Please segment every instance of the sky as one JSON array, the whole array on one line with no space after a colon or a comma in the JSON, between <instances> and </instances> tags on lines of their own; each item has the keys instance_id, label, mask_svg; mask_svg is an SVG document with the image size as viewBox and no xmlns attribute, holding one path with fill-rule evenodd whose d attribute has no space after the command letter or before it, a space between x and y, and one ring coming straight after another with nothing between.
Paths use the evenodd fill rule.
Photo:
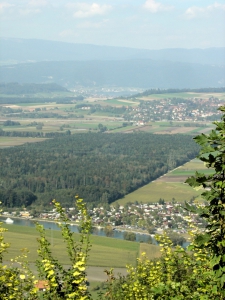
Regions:
<instances>
[{"instance_id":1,"label":"sky","mask_svg":"<svg viewBox=\"0 0 225 300\"><path fill-rule=\"evenodd\" d=\"M115 46L148 49L181 48L194 48L225 47L225 0L220 0L216 1L210 0L132 0L96 0L92 1L58 0L0 0L0 37L14 38L39 39L89 44Z\"/></svg>"}]
</instances>

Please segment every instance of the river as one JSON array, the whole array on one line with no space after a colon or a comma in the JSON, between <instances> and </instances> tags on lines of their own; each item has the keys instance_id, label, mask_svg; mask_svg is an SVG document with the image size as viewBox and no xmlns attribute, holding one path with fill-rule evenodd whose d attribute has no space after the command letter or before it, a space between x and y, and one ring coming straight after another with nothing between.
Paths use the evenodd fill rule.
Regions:
<instances>
[{"instance_id":1,"label":"river","mask_svg":"<svg viewBox=\"0 0 225 300\"><path fill-rule=\"evenodd\" d=\"M17 218L12 218L14 222L13 225L35 227L35 221L33 220ZM60 230L60 229L56 222L48 221L38 220L38 223L44 226L45 229ZM135 231L136 237L136 241L139 242L147 242L149 239L150 235L148 234L140 233L136 233ZM93 230L92 234L95 235L102 236L106 237L104 230L104 228L100 227L94 227ZM124 240L124 231L120 230L113 230L113 234L112 238L115 238ZM72 232L79 233L79 230L78 225L70 225L70 228ZM0 221L5 222L6 217L0 216ZM154 239L152 241L156 243Z\"/></svg>"}]
</instances>

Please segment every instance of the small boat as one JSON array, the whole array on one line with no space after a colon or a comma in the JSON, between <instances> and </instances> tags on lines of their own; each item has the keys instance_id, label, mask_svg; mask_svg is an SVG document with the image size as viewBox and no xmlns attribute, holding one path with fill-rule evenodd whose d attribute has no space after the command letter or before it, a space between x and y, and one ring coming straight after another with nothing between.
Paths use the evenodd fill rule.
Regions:
<instances>
[{"instance_id":1,"label":"small boat","mask_svg":"<svg viewBox=\"0 0 225 300\"><path fill-rule=\"evenodd\" d=\"M7 218L5 221L5 223L10 224L14 223L14 222L11 218Z\"/></svg>"}]
</instances>

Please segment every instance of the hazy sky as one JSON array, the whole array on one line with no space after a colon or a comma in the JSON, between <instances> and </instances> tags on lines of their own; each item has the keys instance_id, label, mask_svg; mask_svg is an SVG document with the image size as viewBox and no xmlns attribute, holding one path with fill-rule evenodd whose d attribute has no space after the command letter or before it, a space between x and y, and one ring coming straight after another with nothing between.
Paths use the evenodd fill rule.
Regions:
<instances>
[{"instance_id":1,"label":"hazy sky","mask_svg":"<svg viewBox=\"0 0 225 300\"><path fill-rule=\"evenodd\" d=\"M57 0L0 0L0 36L5 37L28 38L43 39L61 41L76 43L86 43L100 45L123 46L137 48L155 49L168 48L192 48L225 47L225 0L220 0L216 1L210 0L133 0L97 0L93 1Z\"/></svg>"}]
</instances>

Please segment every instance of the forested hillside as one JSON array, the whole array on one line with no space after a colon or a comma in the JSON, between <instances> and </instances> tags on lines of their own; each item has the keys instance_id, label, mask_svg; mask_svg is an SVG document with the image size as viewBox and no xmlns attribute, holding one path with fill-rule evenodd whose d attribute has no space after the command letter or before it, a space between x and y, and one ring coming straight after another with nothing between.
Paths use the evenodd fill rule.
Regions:
<instances>
[{"instance_id":1,"label":"forested hillside","mask_svg":"<svg viewBox=\"0 0 225 300\"><path fill-rule=\"evenodd\" d=\"M99 133L77 134L70 136L57 138L36 144L31 144L0 150L0 197L4 206L11 207L31 204L38 197L37 203L48 204L57 194L57 199L63 198L63 205L71 204L77 192L88 202L99 203L111 203L126 194L148 183L168 171L196 156L198 148L189 135L156 135L140 132L129 134L103 134Z\"/></svg>"}]
</instances>

